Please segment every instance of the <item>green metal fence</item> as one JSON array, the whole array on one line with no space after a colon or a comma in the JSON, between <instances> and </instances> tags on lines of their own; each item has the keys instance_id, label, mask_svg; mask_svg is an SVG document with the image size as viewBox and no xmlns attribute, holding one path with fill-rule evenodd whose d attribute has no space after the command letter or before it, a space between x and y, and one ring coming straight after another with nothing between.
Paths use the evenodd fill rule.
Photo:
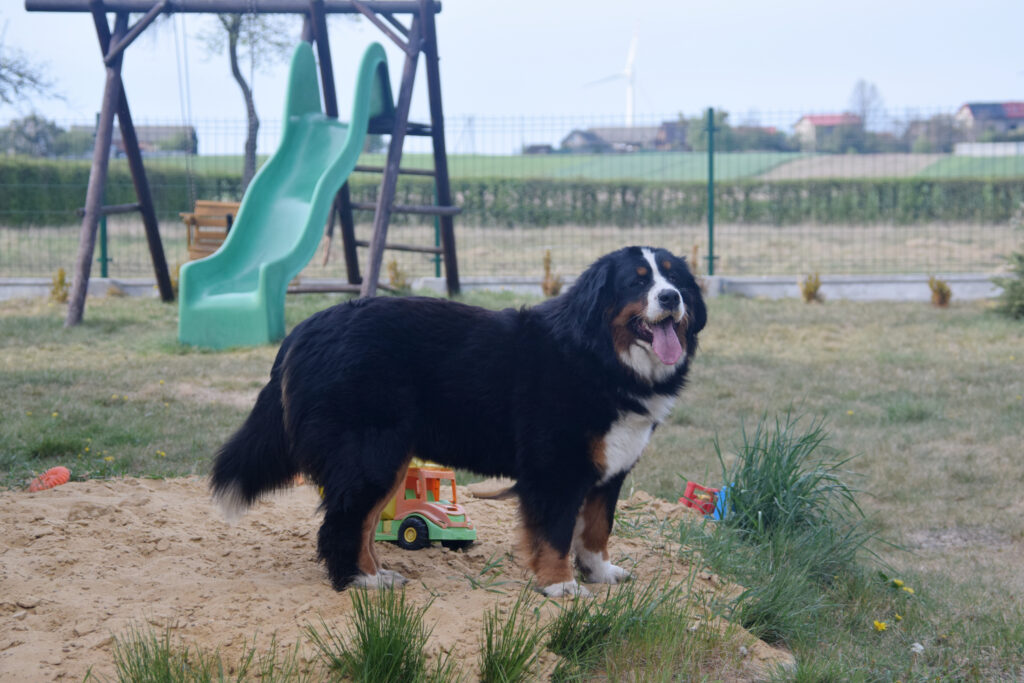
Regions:
<instances>
[{"instance_id":1,"label":"green metal fence","mask_svg":"<svg viewBox=\"0 0 1024 683\"><path fill-rule=\"evenodd\" d=\"M725 275L997 272L1024 238L1016 228L1024 219L1024 130L967 122L956 111L875 115L869 128L851 118L793 113L737 117L709 109L692 116L650 117L629 128L605 117L449 117L449 163L455 202L464 209L455 226L462 276L541 275L547 251L558 274L573 275L603 252L631 243L661 244L694 260L702 271ZM61 266L70 272L78 242L79 218L89 172L88 141L80 126L56 122L56 131L78 131L78 156L66 143L19 148L14 124L0 131L6 150L19 153L0 156L0 276L50 276ZM186 260L185 230L178 215L197 199L239 199L244 122L197 123L198 155L152 146L146 154L146 166L160 218L165 251L170 265ZM140 219L132 214L107 219L104 264L113 277L143 277L153 274ZM389 238L396 243L432 245L436 235L430 218L396 217ZM431 255L390 253L386 257L405 277L434 276L438 265ZM113 159L106 203L134 202L131 181L122 159ZM397 203L430 203L433 189L429 179L412 177L401 182ZM344 277L343 261L337 239L325 266L322 253L304 272L307 277ZM351 181L354 200L372 201L379 178L355 173ZM281 126L273 121L261 126L260 153L275 149ZM432 164L428 150L407 147L405 166L427 168ZM357 238L369 239L370 215L358 216ZM135 122L139 128L174 129L165 122ZM379 165L383 152L366 152L365 165Z\"/></svg>"}]
</instances>

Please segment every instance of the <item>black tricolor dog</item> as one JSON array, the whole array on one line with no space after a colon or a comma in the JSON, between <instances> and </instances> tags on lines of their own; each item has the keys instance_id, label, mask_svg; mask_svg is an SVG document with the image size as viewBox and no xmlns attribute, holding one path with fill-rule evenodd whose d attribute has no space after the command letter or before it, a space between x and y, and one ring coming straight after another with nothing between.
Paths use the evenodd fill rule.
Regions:
<instances>
[{"instance_id":1,"label":"black tricolor dog","mask_svg":"<svg viewBox=\"0 0 1024 683\"><path fill-rule=\"evenodd\" d=\"M685 262L664 249L628 247L604 256L587 269L566 294L529 309L495 311L425 297L358 299L320 312L298 325L282 344L265 387L248 419L220 450L213 468L211 489L227 511L244 509L266 491L287 486L300 471L324 489L324 518L317 545L334 587L391 585L405 579L381 566L374 551L374 531L381 509L403 482L403 472L412 455L487 475L514 477L520 502L527 559L543 591L550 597L585 592L574 579L570 558L572 552L585 582L616 583L629 573L609 562L607 543L620 488L658 423L667 416L685 380L707 314L700 290Z\"/></svg>"}]
</instances>

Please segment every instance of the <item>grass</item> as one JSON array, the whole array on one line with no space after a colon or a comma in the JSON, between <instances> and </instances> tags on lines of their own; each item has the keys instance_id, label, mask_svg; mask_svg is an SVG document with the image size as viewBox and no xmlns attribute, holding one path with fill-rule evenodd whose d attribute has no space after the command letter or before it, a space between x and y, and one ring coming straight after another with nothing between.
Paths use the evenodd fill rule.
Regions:
<instances>
[{"instance_id":1,"label":"grass","mask_svg":"<svg viewBox=\"0 0 1024 683\"><path fill-rule=\"evenodd\" d=\"M484 630L480 644L480 666L479 678L482 683L513 683L532 680L535 674L546 630L540 625L539 610L534 608L535 597L531 586L527 586L520 593L515 603L508 610L501 610L497 605L485 615Z\"/></svg>"},{"instance_id":2,"label":"grass","mask_svg":"<svg viewBox=\"0 0 1024 683\"><path fill-rule=\"evenodd\" d=\"M382 681L400 681L410 683L426 683L451 680L455 674L455 663L447 656L438 658L432 667L428 664L427 655L424 649L430 630L424 625L424 615L429 606L417 607L406 601L405 592L398 590L363 591L352 589L349 593L353 608L353 621L346 636L322 620L319 627L307 626L307 635L318 651L323 664L333 679L350 680L360 683L376 683Z\"/></svg>"},{"instance_id":3,"label":"grass","mask_svg":"<svg viewBox=\"0 0 1024 683\"><path fill-rule=\"evenodd\" d=\"M159 633L150 627L134 626L113 639L113 656L116 669L116 680L120 683L221 683L229 681L259 680L268 683L313 681L301 665L297 648L286 655L277 653L276 639L272 639L265 652L261 653L254 647L245 648L241 657L236 663L225 663L220 654L193 647L175 638L170 627ZM85 677L86 681L99 680L89 672Z\"/></svg>"},{"instance_id":4,"label":"grass","mask_svg":"<svg viewBox=\"0 0 1024 683\"><path fill-rule=\"evenodd\" d=\"M798 301L755 301L721 297L710 303L709 323L687 389L670 418L654 434L644 458L625 484L672 500L680 495L684 478L715 486L736 472L746 447L767 441L742 427L761 416L784 416L793 405L808 421L823 420L829 436L802 461L814 472L832 473L860 490L854 495L865 516L860 529L907 547L908 553L886 546L875 548L884 565L864 561L819 565L822 550L836 541L816 526L762 536L732 532L725 526L691 525L681 529L620 512L616 528L624 535L669 534L700 551L712 570L737 581L749 590L737 605L708 605L755 629L765 638L786 644L798 656L797 680L1015 679L1024 665L1024 515L1021 515L1020 424L1024 423L1024 356L1021 323L993 314L985 303L954 302L947 310L925 304L826 302L812 307ZM0 390L6 398L0 423L0 484L22 487L36 473L56 464L69 465L75 479L125 475L158 477L207 472L210 454L241 421L269 370L274 348L209 353L179 346L175 341L176 309L153 300L91 299L82 327L64 330L62 308L42 301L0 302ZM639 660L652 680L677 673L680 659L660 655L691 647L691 640L670 640L656 609L613 658L611 645L596 667L622 680ZM711 669L728 672L736 650L708 633L687 631ZM290 326L338 298L318 295L290 299L285 316ZM516 296L477 295L469 300L492 306L516 305ZM803 423L789 432L793 444L814 442ZM773 420L761 429L762 437L777 432ZM913 595L892 583L894 577L916 590ZM909 648L919 642L925 650L915 655ZM497 570L474 579L491 581Z\"/></svg>"},{"instance_id":5,"label":"grass","mask_svg":"<svg viewBox=\"0 0 1024 683\"><path fill-rule=\"evenodd\" d=\"M937 178L973 178L1018 177L1024 175L1024 159L1018 156L1012 157L963 157L951 156L939 160L918 173L918 177Z\"/></svg>"}]
</instances>

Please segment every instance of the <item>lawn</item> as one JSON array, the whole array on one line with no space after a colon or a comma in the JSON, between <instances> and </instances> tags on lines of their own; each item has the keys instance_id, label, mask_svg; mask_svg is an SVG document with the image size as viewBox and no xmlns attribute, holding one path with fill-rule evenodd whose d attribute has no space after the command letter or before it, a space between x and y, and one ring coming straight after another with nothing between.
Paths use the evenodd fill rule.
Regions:
<instances>
[{"instance_id":1,"label":"lawn","mask_svg":"<svg viewBox=\"0 0 1024 683\"><path fill-rule=\"evenodd\" d=\"M967 157L949 156L938 161L918 173L918 177L937 178L1011 178L1024 176L1024 157L1019 156L1001 157Z\"/></svg>"},{"instance_id":2,"label":"lawn","mask_svg":"<svg viewBox=\"0 0 1024 683\"><path fill-rule=\"evenodd\" d=\"M868 616L885 601L848 584L821 594L834 608L810 621L813 637L781 637L794 651L805 679L904 678L1014 679L1024 675L1024 475L1020 463L1024 416L1024 326L994 315L985 303L956 303L944 310L921 304L763 301L728 298L714 299L689 386L667 423L660 427L626 487L674 500L688 479L715 486L724 482L715 439L728 467L744 429L752 430L760 418L791 413L824 422L827 449L848 462L843 473L867 517L864 528L895 545L873 544L879 568L915 587L914 606L899 607L902 624L891 614L874 617L888 623L887 632L875 632ZM212 353L182 347L175 341L176 309L153 300L90 299L84 325L65 331L62 306L36 301L0 302L0 389L5 397L0 435L0 483L20 488L33 473L61 463L71 467L75 479L128 475L164 477L206 473L213 451L242 420L266 377L276 349L269 347ZM337 299L323 296L290 297L286 315L289 326ZM492 307L522 304L511 296L483 295L472 300ZM907 649L917 641L926 649L919 659Z\"/></svg>"}]
</instances>

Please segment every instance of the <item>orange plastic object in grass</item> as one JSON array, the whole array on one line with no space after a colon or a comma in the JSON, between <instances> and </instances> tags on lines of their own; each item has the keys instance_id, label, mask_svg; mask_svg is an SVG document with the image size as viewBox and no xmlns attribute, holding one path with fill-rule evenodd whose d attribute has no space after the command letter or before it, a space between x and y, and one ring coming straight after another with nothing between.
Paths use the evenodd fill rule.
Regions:
<instances>
[{"instance_id":1,"label":"orange plastic object in grass","mask_svg":"<svg viewBox=\"0 0 1024 683\"><path fill-rule=\"evenodd\" d=\"M43 491L66 483L70 480L70 470L62 466L57 466L48 470L34 479L30 484L28 490L31 492Z\"/></svg>"},{"instance_id":2,"label":"orange plastic object in grass","mask_svg":"<svg viewBox=\"0 0 1024 683\"><path fill-rule=\"evenodd\" d=\"M688 482L683 496L679 498L679 502L688 507L693 508L706 515L710 515L715 509L717 502L718 488L705 487L694 482Z\"/></svg>"}]
</instances>

